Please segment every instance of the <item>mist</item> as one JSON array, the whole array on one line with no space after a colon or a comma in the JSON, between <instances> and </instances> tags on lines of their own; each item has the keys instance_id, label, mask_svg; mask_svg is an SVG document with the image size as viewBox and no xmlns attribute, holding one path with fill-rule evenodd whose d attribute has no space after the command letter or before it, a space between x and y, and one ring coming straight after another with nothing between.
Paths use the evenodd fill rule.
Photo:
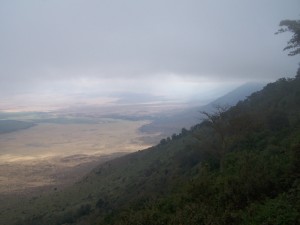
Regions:
<instances>
[{"instance_id":1,"label":"mist","mask_svg":"<svg viewBox=\"0 0 300 225\"><path fill-rule=\"evenodd\" d=\"M142 2L134 0L128 1L82 1L78 0L56 1L31 1L1 1L0 6L0 70L1 110L12 109L17 105L19 110L54 109L76 104L95 104L118 103L122 98L121 93L128 93L153 96L152 100L186 102L197 96L202 96L199 101L204 104L246 82L264 82L273 81L281 77L294 77L299 58L290 58L282 51L290 37L289 34L274 35L281 19L295 19L299 17L299 0L283 1L243 1L233 0L224 2L216 1L160 1Z\"/></svg>"}]
</instances>

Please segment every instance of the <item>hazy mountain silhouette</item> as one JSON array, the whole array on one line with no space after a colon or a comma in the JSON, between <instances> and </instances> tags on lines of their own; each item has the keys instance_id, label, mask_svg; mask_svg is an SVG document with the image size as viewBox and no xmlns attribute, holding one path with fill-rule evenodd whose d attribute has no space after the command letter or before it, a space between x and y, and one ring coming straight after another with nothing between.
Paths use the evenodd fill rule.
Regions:
<instances>
[{"instance_id":1,"label":"hazy mountain silhouette","mask_svg":"<svg viewBox=\"0 0 300 225\"><path fill-rule=\"evenodd\" d=\"M218 98L210 103L206 105L191 107L175 113L171 115L162 115L161 117L157 117L149 124L143 126L140 130L143 132L153 133L160 132L164 135L168 136L174 133L179 133L182 128L189 128L194 125L200 122L202 118L201 117L200 111L205 111L210 112L214 110L215 106L219 105L222 106L229 105L227 106L232 106L236 105L239 101L243 100L254 92L261 90L266 83L247 83L237 88L230 92Z\"/></svg>"},{"instance_id":2,"label":"hazy mountain silhouette","mask_svg":"<svg viewBox=\"0 0 300 225\"><path fill-rule=\"evenodd\" d=\"M267 85L260 91L253 93L246 99L220 114L211 114L217 118L213 121L205 121L193 126L192 130L183 130L180 134L164 139L156 146L120 157L101 164L75 184L63 190L54 189L51 193L34 198L22 198L22 205L18 196L11 196L12 199L18 198L14 207L6 208L0 219L1 224L29 225L68 224L80 225L97 224L158 224L231 224L235 225L262 224L298 224L300 216L299 147L300 120L299 116L300 104L300 79L283 79Z\"/></svg>"}]
</instances>

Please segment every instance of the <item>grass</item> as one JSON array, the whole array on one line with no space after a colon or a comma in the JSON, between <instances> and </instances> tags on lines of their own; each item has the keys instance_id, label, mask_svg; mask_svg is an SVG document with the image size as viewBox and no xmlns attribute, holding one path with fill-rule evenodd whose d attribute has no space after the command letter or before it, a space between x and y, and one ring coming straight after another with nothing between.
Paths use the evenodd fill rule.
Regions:
<instances>
[{"instance_id":1,"label":"grass","mask_svg":"<svg viewBox=\"0 0 300 225\"><path fill-rule=\"evenodd\" d=\"M96 204L103 190L108 187L104 184L110 180L95 183L91 182L87 186L79 183L68 189L67 194L59 187L54 186L58 182L74 182L90 170L92 165L96 166L95 162L101 162L102 156L107 155L104 161L116 156L110 154L115 153L122 154L147 148L160 140L159 134L145 135L138 129L150 121L145 121L98 118L85 118L57 116L50 113L0 113L0 119L7 120L22 120L24 124L38 123L29 129L8 133L0 134L0 224L11 224L29 215L38 215L44 210L55 210L57 214L64 213L68 210L75 210L85 202ZM121 181L117 172L112 185L114 189L119 187ZM43 187L51 193L44 193ZM86 191L92 193L86 196ZM39 196L43 192L43 197ZM74 199L74 195L79 198ZM99 185L99 189L95 188Z\"/></svg>"}]
</instances>

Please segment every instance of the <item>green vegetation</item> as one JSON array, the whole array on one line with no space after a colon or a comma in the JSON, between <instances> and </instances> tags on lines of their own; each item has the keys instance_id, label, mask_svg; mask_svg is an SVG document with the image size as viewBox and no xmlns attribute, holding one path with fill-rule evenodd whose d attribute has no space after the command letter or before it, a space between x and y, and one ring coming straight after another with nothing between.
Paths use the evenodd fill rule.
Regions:
<instances>
[{"instance_id":1,"label":"green vegetation","mask_svg":"<svg viewBox=\"0 0 300 225\"><path fill-rule=\"evenodd\" d=\"M300 178L299 174L300 156L300 78L293 79L281 79L274 83L269 84L261 91L253 94L244 101L225 111L218 111L207 116L214 116L215 125L211 119L206 120L189 130L183 129L181 133L161 141L157 146L116 159L103 164L96 168L78 183L62 191L56 190L51 194L30 199L19 199L11 209L7 208L1 212L2 219L1 224L35 224L157 224L294 224L300 223Z\"/></svg>"},{"instance_id":2,"label":"green vegetation","mask_svg":"<svg viewBox=\"0 0 300 225\"><path fill-rule=\"evenodd\" d=\"M285 50L290 50L289 54L287 55L292 56L299 54L300 54L300 20L284 20L280 22L280 26L285 28L280 28L276 34L286 32L288 31L293 33L293 35L288 44L284 49Z\"/></svg>"},{"instance_id":3,"label":"green vegetation","mask_svg":"<svg viewBox=\"0 0 300 225\"><path fill-rule=\"evenodd\" d=\"M251 225L257 224L270 225L291 225L300 224L300 78L299 74L293 79L280 78L277 82L268 84L263 90L253 94L245 100L226 110L219 107L215 113L204 113L207 119L190 130L183 129L181 133L162 140L157 146L118 158L100 165L78 183L62 191L55 190L51 194L29 199L19 199L0 211L0 224L44 225L65 224L90 225L114 224L131 225L161 225L165 224L210 225L238 224ZM299 38L290 48L296 48L292 55L298 54ZM290 27L288 31L296 32ZM281 24L287 26L287 22Z\"/></svg>"}]
</instances>

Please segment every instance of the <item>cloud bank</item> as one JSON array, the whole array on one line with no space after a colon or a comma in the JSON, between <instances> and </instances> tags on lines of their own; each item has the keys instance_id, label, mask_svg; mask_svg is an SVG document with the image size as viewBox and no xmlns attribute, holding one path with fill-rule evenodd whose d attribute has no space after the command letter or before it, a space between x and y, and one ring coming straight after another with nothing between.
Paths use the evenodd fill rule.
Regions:
<instances>
[{"instance_id":1,"label":"cloud bank","mask_svg":"<svg viewBox=\"0 0 300 225\"><path fill-rule=\"evenodd\" d=\"M273 80L283 76L294 76L299 58L290 58L282 51L290 37L290 34L274 35L281 19L299 19L300 2L296 0L281 1L265 0L255 0L251 1L241 0L218 1L198 0L159 0L145 1L131 0L127 1L115 0L64 0L40 1L36 0L20 1L0 1L0 93L7 96L26 93L57 92L65 93L95 91L101 93L131 91L150 92L160 94L175 92L180 92L180 80L182 84L182 89L205 88L206 84L216 83L216 87L221 83L240 83L252 80Z\"/></svg>"}]
</instances>

